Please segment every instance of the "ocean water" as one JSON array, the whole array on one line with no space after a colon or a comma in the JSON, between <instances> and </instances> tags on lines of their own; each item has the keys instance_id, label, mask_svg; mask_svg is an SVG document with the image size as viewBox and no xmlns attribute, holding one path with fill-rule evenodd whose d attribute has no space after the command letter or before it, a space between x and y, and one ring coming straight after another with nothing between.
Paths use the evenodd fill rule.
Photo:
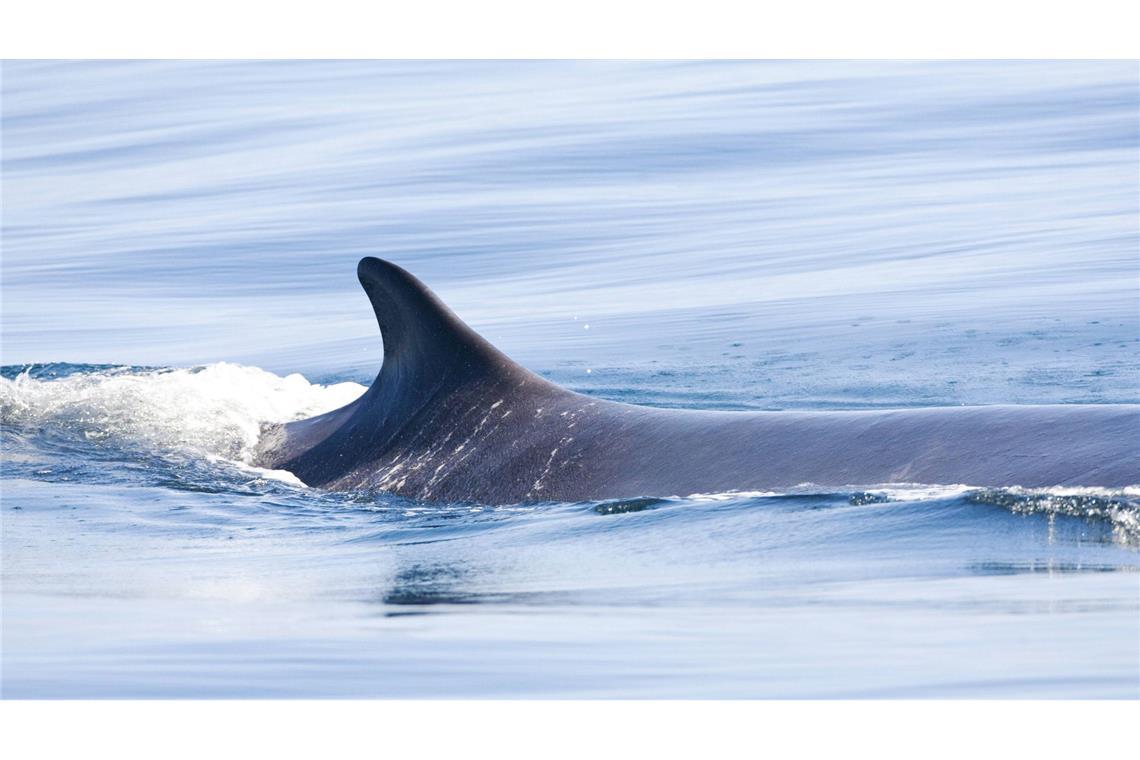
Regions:
<instances>
[{"instance_id":1,"label":"ocean water","mask_svg":"<svg viewBox=\"0 0 1140 760\"><path fill-rule=\"evenodd\" d=\"M1140 70L1134 62L4 62L3 67L3 228L0 355L2 624L0 687L11 697L1140 697L1140 489L985 489L969 483L796 489L783 493L651 494L629 501L492 506L418 503L375 493L326 493L249 465L260 425L334 409L359 395L379 370L382 342L353 270L361 255L384 256L418 275L476 329L522 364L580 392L641 405L724 409L873 408L963 404L1140 402Z\"/></svg>"}]
</instances>

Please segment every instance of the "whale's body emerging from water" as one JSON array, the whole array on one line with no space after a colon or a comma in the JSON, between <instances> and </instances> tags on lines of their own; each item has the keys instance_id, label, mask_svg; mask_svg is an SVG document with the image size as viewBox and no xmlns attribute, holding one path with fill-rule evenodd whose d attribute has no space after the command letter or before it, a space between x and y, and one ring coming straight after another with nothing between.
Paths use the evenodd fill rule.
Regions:
<instances>
[{"instance_id":1,"label":"whale's body emerging from water","mask_svg":"<svg viewBox=\"0 0 1140 760\"><path fill-rule=\"evenodd\" d=\"M1140 484L1140 405L989 406L841 412L726 412L667 410L609 402L568 391L517 365L460 321L425 285L399 267L372 257L359 263L358 276L371 301L382 333L385 357L378 378L357 401L324 415L265 429L259 445L258 465L290 471L308 485L339 490L376 489L425 500L498 504L531 501L568 501L786 488L807 483L828 487L899 483L1042 487L1062 485L1116 487Z\"/></svg>"}]
</instances>

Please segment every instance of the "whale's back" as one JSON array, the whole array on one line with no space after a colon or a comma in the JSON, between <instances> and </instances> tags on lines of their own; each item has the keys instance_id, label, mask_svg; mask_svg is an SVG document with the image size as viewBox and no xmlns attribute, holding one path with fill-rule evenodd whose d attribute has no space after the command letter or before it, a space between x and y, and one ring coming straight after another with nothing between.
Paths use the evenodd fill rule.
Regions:
<instances>
[{"instance_id":1,"label":"whale's back","mask_svg":"<svg viewBox=\"0 0 1140 760\"><path fill-rule=\"evenodd\" d=\"M309 485L335 489L379 489L422 499L498 503L780 489L806 484L831 487L899 483L1042 487L1064 485L1116 487L1140 484L1140 405L987 406L840 412L716 412L666 410L602 401L560 388L515 363L468 327L414 276L388 262L366 257L357 272L371 302L383 337L384 359L378 378L360 399L334 412L266 430L258 464L292 472Z\"/></svg>"}]
</instances>

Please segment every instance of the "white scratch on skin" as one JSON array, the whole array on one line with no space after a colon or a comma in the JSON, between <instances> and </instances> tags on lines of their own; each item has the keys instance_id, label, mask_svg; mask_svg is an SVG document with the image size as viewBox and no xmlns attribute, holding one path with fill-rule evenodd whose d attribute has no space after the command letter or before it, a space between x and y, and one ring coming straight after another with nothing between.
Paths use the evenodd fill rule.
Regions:
<instances>
[{"instance_id":1,"label":"white scratch on skin","mask_svg":"<svg viewBox=\"0 0 1140 760\"><path fill-rule=\"evenodd\" d=\"M458 429L454 426L442 439L416 451L402 450L394 456L384 474L375 484L382 489L401 493L411 480L421 497L426 498L440 481L444 479L473 454L477 447L469 445L476 439L490 437L499 429L501 420L510 415L512 410L506 409L487 431L488 423L497 408L503 405L505 399L500 398L486 408L486 412L462 442L448 453L446 449ZM459 419L464 420L480 408L480 404L473 404ZM418 473L431 467L431 473L423 484L423 477ZM416 487L417 480L421 485Z\"/></svg>"},{"instance_id":2,"label":"white scratch on skin","mask_svg":"<svg viewBox=\"0 0 1140 760\"><path fill-rule=\"evenodd\" d=\"M494 410L503 403L503 399L499 399L490 406L487 412L471 432L434 471L421 493L422 498L426 498L438 483L457 467L470 457L474 450L473 448L457 458L454 457L467 449L469 443L482 433ZM499 429L499 422L486 433L487 438ZM474 405L467 412L474 411L479 405ZM511 413L507 410L499 420ZM448 438L452 437L449 432Z\"/></svg>"},{"instance_id":3,"label":"white scratch on skin","mask_svg":"<svg viewBox=\"0 0 1140 760\"><path fill-rule=\"evenodd\" d=\"M408 482L409 478L413 478L417 472L432 464L437 455L454 435L452 430L443 439L421 451L414 456L412 451L406 449L402 450L393 457L390 466L381 479L375 482L375 486L380 489L398 493L402 492Z\"/></svg>"},{"instance_id":4,"label":"white scratch on skin","mask_svg":"<svg viewBox=\"0 0 1140 760\"><path fill-rule=\"evenodd\" d=\"M556 457L560 449L564 446L573 441L573 437L568 436L561 439L559 443L551 452L547 462L542 472L534 482L530 491L527 495L528 497L544 489L543 480L549 475Z\"/></svg>"},{"instance_id":5,"label":"white scratch on skin","mask_svg":"<svg viewBox=\"0 0 1140 760\"><path fill-rule=\"evenodd\" d=\"M403 463L395 463L386 471L384 475L376 484L377 487L386 491L396 476L404 466ZM396 457L394 461L399 459L402 455L402 453Z\"/></svg>"}]
</instances>

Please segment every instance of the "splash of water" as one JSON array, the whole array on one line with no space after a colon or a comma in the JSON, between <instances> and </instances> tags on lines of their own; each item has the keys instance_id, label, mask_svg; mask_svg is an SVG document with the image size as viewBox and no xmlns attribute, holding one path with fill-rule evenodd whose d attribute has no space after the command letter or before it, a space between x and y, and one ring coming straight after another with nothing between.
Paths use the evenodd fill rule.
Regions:
<instances>
[{"instance_id":1,"label":"splash of water","mask_svg":"<svg viewBox=\"0 0 1140 760\"><path fill-rule=\"evenodd\" d=\"M223 363L185 369L145 369L125 367L79 372L54 379L40 379L27 369L14 377L0 377L0 421L17 430L49 429L94 443L142 444L158 450L173 450L249 463L263 424L301 419L335 409L354 400L366 389L357 383L345 382L326 386L310 382L298 373L282 377L259 368Z\"/></svg>"}]
</instances>

